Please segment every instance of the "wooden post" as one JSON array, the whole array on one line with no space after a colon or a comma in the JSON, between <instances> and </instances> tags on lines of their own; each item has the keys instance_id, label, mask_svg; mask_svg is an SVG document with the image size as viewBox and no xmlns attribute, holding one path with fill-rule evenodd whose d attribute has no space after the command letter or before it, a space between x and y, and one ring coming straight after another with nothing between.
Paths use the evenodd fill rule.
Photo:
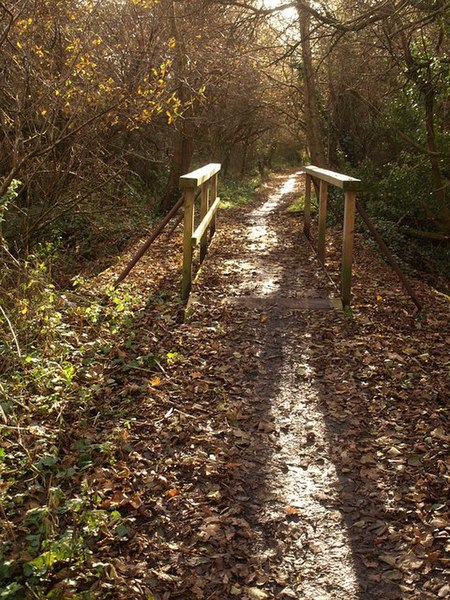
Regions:
<instances>
[{"instance_id":1,"label":"wooden post","mask_svg":"<svg viewBox=\"0 0 450 600\"><path fill-rule=\"evenodd\" d=\"M201 193L200 216L200 221L204 221L203 220L209 209L209 180L201 185ZM206 230L200 241L200 263L202 263L206 255L208 242L207 235L207 230Z\"/></svg>"},{"instance_id":2,"label":"wooden post","mask_svg":"<svg viewBox=\"0 0 450 600\"><path fill-rule=\"evenodd\" d=\"M218 195L218 175L216 172L211 178L210 182L211 186L210 191L211 199L211 203L214 203ZM211 222L210 233L211 231L211 239L215 233L216 229L216 214L215 214Z\"/></svg>"},{"instance_id":3,"label":"wooden post","mask_svg":"<svg viewBox=\"0 0 450 600\"><path fill-rule=\"evenodd\" d=\"M194 210L195 188L186 188L184 192L184 231L183 254L183 268L182 291L182 299L185 303L187 301L190 293L192 282L192 258L193 252L192 241L192 237L194 226Z\"/></svg>"},{"instance_id":4,"label":"wooden post","mask_svg":"<svg viewBox=\"0 0 450 600\"><path fill-rule=\"evenodd\" d=\"M304 213L304 235L310 240L311 220L311 176L306 173L305 186Z\"/></svg>"},{"instance_id":5,"label":"wooden post","mask_svg":"<svg viewBox=\"0 0 450 600\"><path fill-rule=\"evenodd\" d=\"M320 181L319 196L319 218L318 241L318 258L323 265L325 261L325 245L326 225L327 207L328 185L326 181L322 180Z\"/></svg>"},{"instance_id":6,"label":"wooden post","mask_svg":"<svg viewBox=\"0 0 450 600\"><path fill-rule=\"evenodd\" d=\"M341 285L341 296L344 307L349 307L351 300L351 290L352 268L355 222L356 196L356 192L348 190L345 194L344 221L343 232L342 266Z\"/></svg>"}]
</instances>

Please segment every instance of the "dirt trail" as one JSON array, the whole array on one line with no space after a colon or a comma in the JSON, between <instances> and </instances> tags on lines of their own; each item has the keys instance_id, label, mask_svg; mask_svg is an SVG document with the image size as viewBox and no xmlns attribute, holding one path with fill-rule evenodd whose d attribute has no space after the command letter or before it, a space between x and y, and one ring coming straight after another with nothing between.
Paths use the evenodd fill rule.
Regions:
<instances>
[{"instance_id":1,"label":"dirt trail","mask_svg":"<svg viewBox=\"0 0 450 600\"><path fill-rule=\"evenodd\" d=\"M240 340L249 340L254 366L253 372L247 372L255 431L250 438L242 431L243 458L259 466L249 471L245 492L256 500L245 509L246 517L257 537L255 550L274 580L282 584L276 597L318 600L396 597L389 583L369 580L354 545L355 538L348 516L362 503L352 480L336 470L333 453L343 426L330 418L325 396L333 392L322 382L325 365L321 366L320 353L330 352L330 347L322 348L323 339L314 339L311 323L319 320L325 334L344 320L342 314L330 308L328 297L337 294L315 259L308 243L299 233L300 227L288 227L298 216L285 212L298 193L300 173L272 178L265 202L248 212L242 221L234 224L232 248L216 245L208 259L196 290L199 311L216 302L228 306L240 328ZM315 309L305 308L305 298Z\"/></svg>"},{"instance_id":2,"label":"dirt trail","mask_svg":"<svg viewBox=\"0 0 450 600\"><path fill-rule=\"evenodd\" d=\"M118 447L119 462L90 475L94 487L106 480L105 503L118 497L109 482L119 487L129 538L119 544L108 538L97 548L99 561L108 551L115 566L114 593L104 598L175 600L424 600L448 597L448 471L445 461L450 439L447 434L448 301L422 284L420 291L428 310L418 316L377 254L356 235L354 279L354 319L331 307L329 298L339 293L301 232L301 216L287 210L303 186L300 173L290 172L270 177L249 204L220 212L217 233L193 287L192 302L183 323L178 301L181 237L158 244L131 274L129 284L146 302L130 327L138 334L132 351L124 344L120 354L138 367L115 376L120 394L114 400L126 431ZM334 281L339 280L340 232L327 231L327 264ZM117 426L116 421L96 422L95 438ZM142 357L157 356L153 368L142 368Z\"/></svg>"},{"instance_id":3,"label":"dirt trail","mask_svg":"<svg viewBox=\"0 0 450 600\"><path fill-rule=\"evenodd\" d=\"M124 264L100 275L72 297L81 305L74 304L67 316L79 322L81 366L72 390L66 431L61 431L59 419L51 428L34 428L34 417L24 429L17 427L16 454L22 460L24 448L45 436L42 452L59 452L53 471L42 459L43 485L24 465L23 478L9 507L16 536L11 547L11 578L30 570L29 544L37 522L28 520L29 508L52 504L41 525L53 523L39 560L54 554L51 539L65 544L70 531L77 532L72 559L52 562L46 575L33 576L39 595L110 600L434 600L450 597L449 431L448 420L449 361L448 298L415 281L426 310L418 314L376 252L357 233L355 246L353 319L332 308L329 298L337 295L342 234L337 228L327 230L327 276L301 232L301 216L286 210L301 192L302 177L293 171L271 176L248 205L221 211L217 231L193 288L193 302L185 314L179 300L182 235L159 239L102 312L98 294L106 291ZM53 495L53 484L61 484L61 494ZM92 325L94 315L102 324ZM99 343L90 342L99 333Z\"/></svg>"}]
</instances>

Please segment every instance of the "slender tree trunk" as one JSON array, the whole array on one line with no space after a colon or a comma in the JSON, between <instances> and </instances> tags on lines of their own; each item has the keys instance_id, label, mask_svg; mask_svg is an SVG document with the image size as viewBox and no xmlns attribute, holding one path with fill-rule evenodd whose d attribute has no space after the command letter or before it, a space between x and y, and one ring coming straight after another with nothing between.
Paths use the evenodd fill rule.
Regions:
<instances>
[{"instance_id":1,"label":"slender tree trunk","mask_svg":"<svg viewBox=\"0 0 450 600\"><path fill-rule=\"evenodd\" d=\"M166 190L161 206L165 212L173 206L179 196L179 180L180 176L189 172L194 148L191 123L184 121L176 134L173 153Z\"/></svg>"},{"instance_id":2,"label":"slender tree trunk","mask_svg":"<svg viewBox=\"0 0 450 600\"><path fill-rule=\"evenodd\" d=\"M446 198L445 187L439 162L439 156L436 143L434 118L435 90L430 66L426 67L426 72L422 71L411 51L410 41L403 31L401 38L407 70L406 75L411 82L417 87L424 99L426 137L428 154L432 183L434 197L438 206L439 212L440 228L445 234L450 233L450 209L449 204Z\"/></svg>"},{"instance_id":3,"label":"slender tree trunk","mask_svg":"<svg viewBox=\"0 0 450 600\"><path fill-rule=\"evenodd\" d=\"M193 126L191 119L192 106L184 114L181 121L178 125L167 185L166 192L161 204L163 210L167 212L175 203L179 195L179 177L189 171L194 149ZM178 94L182 105L187 101L189 93L185 85L187 67L186 63L187 55L187 51L182 34L178 27L178 18L175 0L172 0L171 7L171 21L172 33L176 43L176 56L174 64L176 75L180 81Z\"/></svg>"},{"instance_id":4,"label":"slender tree trunk","mask_svg":"<svg viewBox=\"0 0 450 600\"><path fill-rule=\"evenodd\" d=\"M326 167L327 163L324 146L324 129L322 120L319 109L317 85L316 78L314 70L310 37L310 27L311 15L304 7L302 1L297 1L297 10L299 17L300 24L301 46L303 68L306 130L307 142L312 163L320 167Z\"/></svg>"},{"instance_id":5,"label":"slender tree trunk","mask_svg":"<svg viewBox=\"0 0 450 600\"><path fill-rule=\"evenodd\" d=\"M444 183L440 167L435 137L434 116L434 93L431 83L423 90L424 96L424 100L426 120L426 125L427 147L429 151L429 158L434 196L439 208L440 216L440 221L439 225L443 232L450 233L450 207L446 197Z\"/></svg>"},{"instance_id":6,"label":"slender tree trunk","mask_svg":"<svg viewBox=\"0 0 450 600\"><path fill-rule=\"evenodd\" d=\"M241 162L240 174L240 178L244 178L247 168L247 162L249 147L249 142L247 141L243 143L243 148Z\"/></svg>"}]
</instances>

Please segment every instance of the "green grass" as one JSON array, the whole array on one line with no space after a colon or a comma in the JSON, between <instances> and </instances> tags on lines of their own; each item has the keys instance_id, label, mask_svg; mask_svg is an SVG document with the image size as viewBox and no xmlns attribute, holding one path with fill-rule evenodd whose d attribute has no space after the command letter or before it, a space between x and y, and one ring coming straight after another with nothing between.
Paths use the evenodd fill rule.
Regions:
<instances>
[{"instance_id":1,"label":"green grass","mask_svg":"<svg viewBox=\"0 0 450 600\"><path fill-rule=\"evenodd\" d=\"M287 212L292 213L303 213L304 209L305 198L304 195L301 195L288 207ZM311 207L310 211L312 215L317 214L318 208L312 199L311 203Z\"/></svg>"},{"instance_id":2,"label":"green grass","mask_svg":"<svg viewBox=\"0 0 450 600\"><path fill-rule=\"evenodd\" d=\"M262 179L259 174L242 179L229 177L220 181L219 179L219 189L218 193L221 200L221 209L227 209L237 206L243 206L253 199L254 191L261 185Z\"/></svg>"}]
</instances>

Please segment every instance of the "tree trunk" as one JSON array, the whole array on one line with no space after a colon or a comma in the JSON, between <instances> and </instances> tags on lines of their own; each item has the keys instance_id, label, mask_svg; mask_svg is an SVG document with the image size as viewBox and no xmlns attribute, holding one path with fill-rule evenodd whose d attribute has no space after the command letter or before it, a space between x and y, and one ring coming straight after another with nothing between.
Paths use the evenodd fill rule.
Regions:
<instances>
[{"instance_id":1,"label":"tree trunk","mask_svg":"<svg viewBox=\"0 0 450 600\"><path fill-rule=\"evenodd\" d=\"M424 99L426 138L427 142L428 158L430 166L433 194L437 204L439 212L439 227L446 234L450 233L450 209L449 204L446 198L445 187L439 162L439 156L436 143L434 117L434 108L436 90L434 86L430 63L425 68L418 63L412 53L409 40L403 32L401 39L407 68L406 75L417 87Z\"/></svg>"},{"instance_id":2,"label":"tree trunk","mask_svg":"<svg viewBox=\"0 0 450 600\"><path fill-rule=\"evenodd\" d=\"M179 195L179 177L189 171L194 149L193 130L193 126L191 118L192 106L184 113L175 138L175 142L165 196L162 201L161 206L164 211L169 210L175 203ZM179 14L177 16L176 1L172 0L170 14L172 33L175 40L176 58L174 62L174 70L179 82L179 86L178 95L182 106L188 99L189 95L189 91L186 86L187 56L187 51L182 34L178 27Z\"/></svg>"},{"instance_id":3,"label":"tree trunk","mask_svg":"<svg viewBox=\"0 0 450 600\"><path fill-rule=\"evenodd\" d=\"M179 180L180 176L189 172L194 149L192 132L191 131L192 128L189 122L184 121L176 134L175 144L171 164L166 191L161 206L164 212L170 209L175 203L179 195Z\"/></svg>"},{"instance_id":4,"label":"tree trunk","mask_svg":"<svg viewBox=\"0 0 450 600\"><path fill-rule=\"evenodd\" d=\"M313 164L322 168L327 166L324 144L324 129L319 109L316 77L314 71L310 38L310 27L311 15L304 7L302 2L298 0L296 5L300 23L301 46L303 69L306 128L306 132L307 142L311 160Z\"/></svg>"},{"instance_id":5,"label":"tree trunk","mask_svg":"<svg viewBox=\"0 0 450 600\"><path fill-rule=\"evenodd\" d=\"M439 156L437 150L435 138L434 115L434 91L430 82L423 91L424 95L425 112L426 116L426 125L427 147L429 151L429 157L434 197L439 208L440 218L439 228L446 234L450 234L450 208L446 198L445 188L439 162Z\"/></svg>"}]
</instances>

